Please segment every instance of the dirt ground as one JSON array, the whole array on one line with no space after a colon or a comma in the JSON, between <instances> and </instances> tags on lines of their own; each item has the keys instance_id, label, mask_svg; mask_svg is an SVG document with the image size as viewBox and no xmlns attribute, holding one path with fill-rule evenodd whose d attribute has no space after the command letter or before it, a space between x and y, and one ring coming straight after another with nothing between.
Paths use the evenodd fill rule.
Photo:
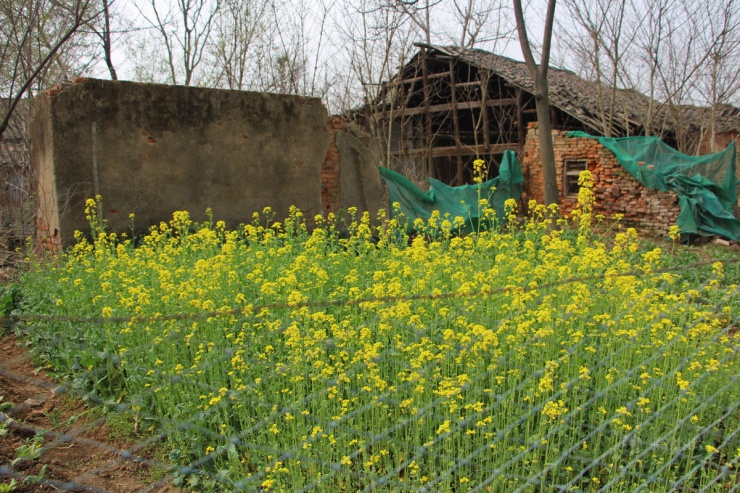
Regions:
<instances>
[{"instance_id":1,"label":"dirt ground","mask_svg":"<svg viewBox=\"0 0 740 493\"><path fill-rule=\"evenodd\" d=\"M181 489L172 486L161 458L157 461L157 443L148 443L143 436L140 442L130 442L113 432L107 416L98 408L88 406L78 398L65 394L57 384L45 374L34 369L28 353L20 344L13 334L0 335L0 433L0 490L14 478L17 484L13 492L53 492L57 491L131 493L184 493Z\"/></svg>"}]
</instances>

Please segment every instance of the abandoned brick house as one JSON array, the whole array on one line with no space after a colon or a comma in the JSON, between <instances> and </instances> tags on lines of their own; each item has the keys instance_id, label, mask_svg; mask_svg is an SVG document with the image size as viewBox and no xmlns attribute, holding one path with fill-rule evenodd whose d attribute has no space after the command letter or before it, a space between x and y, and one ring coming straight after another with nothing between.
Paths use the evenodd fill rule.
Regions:
<instances>
[{"instance_id":1,"label":"abandoned brick house","mask_svg":"<svg viewBox=\"0 0 740 493\"><path fill-rule=\"evenodd\" d=\"M472 161L480 157L490 164L489 179L497 175L497 167L506 149L517 152L525 177L525 199L543 200L541 171L539 164L539 143L532 81L524 63L481 50L420 44L417 54L400 69L397 77L385 84L375 104L366 106L364 118L376 126L386 150L384 164L419 183L428 176L452 185L472 183ZM588 169L594 173L599 213L624 215L626 221L662 232L675 222L679 212L676 197L670 193L647 189L630 176L617 162L613 154L593 139L569 137L565 132L579 130L593 135L619 137L645 134L649 99L636 91L609 88L586 80L567 70L551 68L549 72L550 99L556 162L562 209L568 211L573 207L577 193L577 177L581 170ZM659 108L650 119L650 134L657 135L674 147L704 152L712 148L709 136L714 135L715 149L720 150L740 135L740 109L723 105L715 110L713 132L707 123L710 110L696 107Z\"/></svg>"}]
</instances>

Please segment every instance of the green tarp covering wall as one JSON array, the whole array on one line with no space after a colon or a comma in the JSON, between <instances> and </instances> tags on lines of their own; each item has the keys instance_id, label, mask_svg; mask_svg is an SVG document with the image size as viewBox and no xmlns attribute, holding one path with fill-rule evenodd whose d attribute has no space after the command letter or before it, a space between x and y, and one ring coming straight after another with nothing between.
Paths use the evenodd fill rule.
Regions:
<instances>
[{"instance_id":1,"label":"green tarp covering wall","mask_svg":"<svg viewBox=\"0 0 740 493\"><path fill-rule=\"evenodd\" d=\"M429 185L428 191L423 192L412 182L405 177L386 168L380 167L380 174L387 186L391 205L397 202L400 206L400 212L408 221L407 227L411 231L415 219L419 218L427 222L433 210L438 210L442 216L448 213L451 221L456 217L465 218L465 226L457 230L467 232L476 231L485 225L480 223L478 202L479 198L488 200L489 204L495 209L497 218L504 218L504 202L510 198L519 201L523 191L524 177L514 152L506 151L499 169L499 175L495 178L480 184L452 187L432 178L426 178ZM394 213L393 206L390 213Z\"/></svg>"},{"instance_id":2,"label":"green tarp covering wall","mask_svg":"<svg viewBox=\"0 0 740 493\"><path fill-rule=\"evenodd\" d=\"M599 143L613 152L621 165L642 184L654 189L674 192L678 196L680 212L676 223L682 234L717 235L740 242L740 220L734 216L733 210L737 203L736 148L734 142L721 152L700 156L688 156L672 148L656 137L635 137L615 138L597 137L581 132L568 132L567 136L598 139Z\"/></svg>"}]
</instances>

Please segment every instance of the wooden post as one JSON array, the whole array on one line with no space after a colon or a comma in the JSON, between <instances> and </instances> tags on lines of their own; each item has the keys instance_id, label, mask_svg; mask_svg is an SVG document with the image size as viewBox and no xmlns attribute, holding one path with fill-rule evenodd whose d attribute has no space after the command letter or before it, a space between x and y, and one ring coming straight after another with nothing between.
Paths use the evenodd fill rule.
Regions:
<instances>
[{"instance_id":1,"label":"wooden post","mask_svg":"<svg viewBox=\"0 0 740 493\"><path fill-rule=\"evenodd\" d=\"M431 103L430 98L430 91L428 83L428 74L427 59L429 51L425 48L421 55L422 61L422 77L424 100L425 139L426 149L426 156L427 176L434 177L432 153L432 142L431 119L429 112L429 107Z\"/></svg>"},{"instance_id":2,"label":"wooden post","mask_svg":"<svg viewBox=\"0 0 740 493\"><path fill-rule=\"evenodd\" d=\"M527 131L526 126L524 119L524 115L523 111L524 101L523 91L521 89L517 89L517 105L516 109L517 113L518 135L517 137L518 141L518 153L520 154L523 149L525 143Z\"/></svg>"},{"instance_id":3,"label":"wooden post","mask_svg":"<svg viewBox=\"0 0 740 493\"><path fill-rule=\"evenodd\" d=\"M490 147L490 138L489 117L487 104L488 90L490 79L490 72L485 72L485 75L480 79L481 95L481 109L483 121L483 138L484 148L487 154ZM479 76L480 78L481 71L479 71Z\"/></svg>"},{"instance_id":4,"label":"wooden post","mask_svg":"<svg viewBox=\"0 0 740 493\"><path fill-rule=\"evenodd\" d=\"M449 59L449 68L453 121L455 138L456 156L456 185L459 186L464 183L463 176L463 164L461 152L461 142L459 126L458 112L456 92L456 83L454 71L454 63L453 59Z\"/></svg>"}]
</instances>

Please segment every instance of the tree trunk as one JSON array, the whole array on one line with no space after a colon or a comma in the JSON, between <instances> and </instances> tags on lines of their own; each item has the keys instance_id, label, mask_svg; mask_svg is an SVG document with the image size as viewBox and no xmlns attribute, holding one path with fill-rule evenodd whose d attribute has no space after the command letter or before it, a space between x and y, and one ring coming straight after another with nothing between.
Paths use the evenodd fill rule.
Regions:
<instances>
[{"instance_id":1,"label":"tree trunk","mask_svg":"<svg viewBox=\"0 0 740 493\"><path fill-rule=\"evenodd\" d=\"M535 62L528 37L522 8L521 0L513 0L516 23L519 39L526 65L535 86L535 99L540 140L540 153L542 161L542 171L544 186L544 200L546 205L558 203L557 175L555 166L549 100L548 73L554 14L556 4L556 0L548 0L547 10L543 38L542 52L539 65Z\"/></svg>"},{"instance_id":2,"label":"tree trunk","mask_svg":"<svg viewBox=\"0 0 740 493\"><path fill-rule=\"evenodd\" d=\"M103 6L104 8L103 12L104 18L104 30L102 34L103 41L104 59L112 80L118 80L116 71L112 61L112 43L111 39L110 6L110 0L104 0Z\"/></svg>"},{"instance_id":3,"label":"tree trunk","mask_svg":"<svg viewBox=\"0 0 740 493\"><path fill-rule=\"evenodd\" d=\"M536 90L535 98L538 126L540 146L540 156L542 160L542 172L544 187L544 201L546 205L557 204L559 200L559 195L557 183L557 175L555 163L551 121L549 103L549 97L546 82L544 92L541 88ZM541 82L536 85L542 85Z\"/></svg>"}]
</instances>

